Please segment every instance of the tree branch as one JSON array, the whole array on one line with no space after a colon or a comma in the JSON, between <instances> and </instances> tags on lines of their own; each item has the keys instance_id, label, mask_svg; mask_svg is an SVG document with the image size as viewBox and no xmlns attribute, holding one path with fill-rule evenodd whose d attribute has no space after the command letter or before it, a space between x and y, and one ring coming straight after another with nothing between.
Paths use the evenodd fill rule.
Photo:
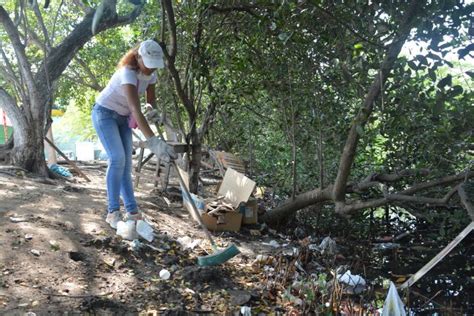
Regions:
<instances>
[{"instance_id":1,"label":"tree branch","mask_svg":"<svg viewBox=\"0 0 474 316\"><path fill-rule=\"evenodd\" d=\"M342 214L347 214L364 209L372 207L376 207L384 205L392 201L396 201L418 203L425 203L439 205L445 205L458 189L457 185L451 190L441 199L413 196L409 195L423 190L437 186L448 185L465 179L474 177L474 172L464 172L459 174L417 184L407 189L401 191L397 193L389 194L382 198L361 202L357 202L349 204L345 204L343 208L336 209L336 212Z\"/></svg>"},{"instance_id":2,"label":"tree branch","mask_svg":"<svg viewBox=\"0 0 474 316\"><path fill-rule=\"evenodd\" d=\"M168 37L170 49L168 53L168 57L173 63L174 65L175 56L176 58L177 47L176 26L174 12L172 5L171 0L162 0L162 5L166 13L166 19L168 27L169 35L169 39Z\"/></svg>"},{"instance_id":3,"label":"tree branch","mask_svg":"<svg viewBox=\"0 0 474 316\"><path fill-rule=\"evenodd\" d=\"M53 48L47 57L46 62L41 65L37 75L36 82L45 82L46 80L43 68L47 68L49 72L50 80L52 82L56 81L70 62L79 49L93 37L91 26L95 11L90 11L68 36L58 46ZM113 12L104 13L104 17L101 21L96 30L97 34L105 30L118 26L127 24L133 21L140 13L142 9L142 6L137 6L130 14L122 16L118 16Z\"/></svg>"},{"instance_id":4,"label":"tree branch","mask_svg":"<svg viewBox=\"0 0 474 316\"><path fill-rule=\"evenodd\" d=\"M166 62L178 96L181 102L182 102L188 113L190 120L194 119L196 116L195 110L192 101L185 92L182 85L180 77L175 65L176 45L176 27L174 17L174 13L172 5L170 0L162 0L162 4L165 9L166 18L168 22L169 33L169 39L171 48L169 52L167 47L164 43L160 43L162 47Z\"/></svg>"},{"instance_id":5,"label":"tree branch","mask_svg":"<svg viewBox=\"0 0 474 316\"><path fill-rule=\"evenodd\" d=\"M25 46L21 42L20 37L18 31L16 27L13 23L5 9L0 4L0 22L4 27L11 42L18 60L20 72L25 79L25 82L32 100L33 101L38 101L37 88L33 79L33 75L31 71L31 66L26 56L25 51Z\"/></svg>"},{"instance_id":6,"label":"tree branch","mask_svg":"<svg viewBox=\"0 0 474 316\"><path fill-rule=\"evenodd\" d=\"M412 176L427 176L431 172L427 169L404 169L406 170L397 171L393 173L388 174L384 174L374 173L368 176L360 182L356 183L349 183L346 188L346 192L350 193L355 192L359 193L367 190L372 187L380 185L382 183L392 183L400 180L400 179Z\"/></svg>"},{"instance_id":7,"label":"tree branch","mask_svg":"<svg viewBox=\"0 0 474 316\"><path fill-rule=\"evenodd\" d=\"M75 56L74 60L78 62L78 63L85 71L88 77L92 82L92 84L86 84L88 86L97 91L101 91L103 88L99 83L96 76L94 74L86 62L85 62L77 56ZM80 81L84 82L83 85L86 82L83 80Z\"/></svg>"},{"instance_id":8,"label":"tree branch","mask_svg":"<svg viewBox=\"0 0 474 316\"><path fill-rule=\"evenodd\" d=\"M43 34L45 41L44 40L45 44L44 45L46 49L45 52L50 51L51 47L51 43L48 32L45 26L42 15L39 9L39 6L37 1L33 1L33 10L37 19Z\"/></svg>"},{"instance_id":9,"label":"tree branch","mask_svg":"<svg viewBox=\"0 0 474 316\"><path fill-rule=\"evenodd\" d=\"M360 135L358 129L363 128L367 122L373 110L373 106L381 91L381 88L384 84L399 53L409 34L419 8L421 1L413 1L404 18L400 26L400 30L397 36L390 45L385 58L381 66L378 74L375 78L370 88L361 108L352 123L340 160L338 172L334 186L333 194L336 204L336 208L344 208L345 192L346 185L354 159Z\"/></svg>"}]
</instances>

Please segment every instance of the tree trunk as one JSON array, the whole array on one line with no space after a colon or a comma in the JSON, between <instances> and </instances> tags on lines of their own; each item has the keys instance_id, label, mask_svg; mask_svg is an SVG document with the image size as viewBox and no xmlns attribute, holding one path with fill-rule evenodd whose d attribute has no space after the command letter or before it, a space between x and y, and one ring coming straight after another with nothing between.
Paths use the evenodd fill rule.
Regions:
<instances>
[{"instance_id":1,"label":"tree trunk","mask_svg":"<svg viewBox=\"0 0 474 316\"><path fill-rule=\"evenodd\" d=\"M14 136L13 148L8 156L11 163L27 170L48 177L48 169L45 161L44 150L44 138L46 130L50 125L46 123L50 116L55 83L66 68L79 49L93 37L91 26L95 11L89 12L75 27L63 41L49 52L45 52L44 62L37 67L38 71L33 75L32 66L25 52L25 47L21 40L18 30L5 9L0 4L0 23L4 28L14 48L19 70L25 84L24 96L21 108L17 105L17 101L4 89L0 86L0 105L6 112L13 124ZM120 25L128 24L136 18L141 11L142 6L136 6L132 13L125 16L118 16L114 9L104 11L103 17L97 28L98 32ZM109 8L115 8L115 1L111 0Z\"/></svg>"},{"instance_id":2,"label":"tree trunk","mask_svg":"<svg viewBox=\"0 0 474 316\"><path fill-rule=\"evenodd\" d=\"M278 224L283 222L287 220L289 216L293 214L295 211L314 204L318 203L332 200L332 185L323 190L319 189L312 190L301 194L296 196L295 199L288 199L285 203L266 213L261 219L264 222L270 224Z\"/></svg>"},{"instance_id":3,"label":"tree trunk","mask_svg":"<svg viewBox=\"0 0 474 316\"><path fill-rule=\"evenodd\" d=\"M190 182L189 180L190 191L197 194L198 189L198 185L202 153L202 148L201 139L194 124L192 127L191 132L192 145L190 167Z\"/></svg>"},{"instance_id":4,"label":"tree trunk","mask_svg":"<svg viewBox=\"0 0 474 316\"><path fill-rule=\"evenodd\" d=\"M43 132L44 130L42 126L38 126L40 122L36 122L28 126L21 121L19 122L14 122L14 146L10 154L10 159L12 164L23 168L34 173L44 176L48 176L48 171L45 160L44 153L44 137Z\"/></svg>"}]
</instances>

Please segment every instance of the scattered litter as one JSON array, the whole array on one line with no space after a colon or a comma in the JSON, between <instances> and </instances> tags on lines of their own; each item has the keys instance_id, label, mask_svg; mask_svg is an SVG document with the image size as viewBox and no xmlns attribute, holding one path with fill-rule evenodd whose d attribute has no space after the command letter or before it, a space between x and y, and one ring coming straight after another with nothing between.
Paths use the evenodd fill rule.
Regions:
<instances>
[{"instance_id":1,"label":"scattered litter","mask_svg":"<svg viewBox=\"0 0 474 316\"><path fill-rule=\"evenodd\" d=\"M24 222L29 221L26 218L22 217L11 217L9 218L11 222L16 223Z\"/></svg>"},{"instance_id":2,"label":"scattered litter","mask_svg":"<svg viewBox=\"0 0 474 316\"><path fill-rule=\"evenodd\" d=\"M285 249L281 252L286 256L292 257L294 256L298 256L300 252L299 249L300 248L293 247L292 248L286 249Z\"/></svg>"},{"instance_id":3,"label":"scattered litter","mask_svg":"<svg viewBox=\"0 0 474 316\"><path fill-rule=\"evenodd\" d=\"M103 259L103 261L106 265L110 267L114 267L114 265L116 261L116 259L112 257L107 257Z\"/></svg>"},{"instance_id":4,"label":"scattered litter","mask_svg":"<svg viewBox=\"0 0 474 316\"><path fill-rule=\"evenodd\" d=\"M319 245L313 244L309 244L308 246L308 250L309 249L313 251L320 251Z\"/></svg>"},{"instance_id":5,"label":"scattered litter","mask_svg":"<svg viewBox=\"0 0 474 316\"><path fill-rule=\"evenodd\" d=\"M246 316L251 316L251 307L246 306L242 306L240 312L241 315Z\"/></svg>"},{"instance_id":6,"label":"scattered litter","mask_svg":"<svg viewBox=\"0 0 474 316\"><path fill-rule=\"evenodd\" d=\"M189 288L185 288L184 291L193 295L196 293L195 291Z\"/></svg>"},{"instance_id":7,"label":"scattered litter","mask_svg":"<svg viewBox=\"0 0 474 316\"><path fill-rule=\"evenodd\" d=\"M376 244L373 248L373 250L381 250L381 251L385 250L389 250L396 249L400 248L400 244L396 243L388 242L386 243L382 243Z\"/></svg>"},{"instance_id":8,"label":"scattered litter","mask_svg":"<svg viewBox=\"0 0 474 316\"><path fill-rule=\"evenodd\" d=\"M41 254L40 251L35 249L31 249L30 251L33 255L38 256L42 255Z\"/></svg>"},{"instance_id":9,"label":"scattered litter","mask_svg":"<svg viewBox=\"0 0 474 316\"><path fill-rule=\"evenodd\" d=\"M143 247L143 245L138 239L134 239L130 244L132 251L137 251Z\"/></svg>"},{"instance_id":10,"label":"scattered litter","mask_svg":"<svg viewBox=\"0 0 474 316\"><path fill-rule=\"evenodd\" d=\"M254 260L253 264L270 264L273 260L273 258L267 255L263 255L259 254L260 255L257 255L255 260Z\"/></svg>"},{"instance_id":11,"label":"scattered litter","mask_svg":"<svg viewBox=\"0 0 474 316\"><path fill-rule=\"evenodd\" d=\"M162 269L159 273L160 278L164 280L168 280L169 279L171 275L169 271L165 269Z\"/></svg>"},{"instance_id":12,"label":"scattered litter","mask_svg":"<svg viewBox=\"0 0 474 316\"><path fill-rule=\"evenodd\" d=\"M249 230L251 235L254 236L261 236L261 231L259 230L251 229Z\"/></svg>"},{"instance_id":13,"label":"scattered litter","mask_svg":"<svg viewBox=\"0 0 474 316\"><path fill-rule=\"evenodd\" d=\"M136 222L132 220L128 220L127 222L119 221L117 224L117 234L123 238L127 240L131 240L138 239L138 235L136 231Z\"/></svg>"},{"instance_id":14,"label":"scattered litter","mask_svg":"<svg viewBox=\"0 0 474 316\"><path fill-rule=\"evenodd\" d=\"M57 251L61 248L60 247L59 243L55 240L50 240L49 243L52 250Z\"/></svg>"},{"instance_id":15,"label":"scattered litter","mask_svg":"<svg viewBox=\"0 0 474 316\"><path fill-rule=\"evenodd\" d=\"M200 239L192 239L192 238L188 236L184 236L177 239L178 243L185 249L190 248L188 249L193 249L203 241Z\"/></svg>"},{"instance_id":16,"label":"scattered litter","mask_svg":"<svg viewBox=\"0 0 474 316\"><path fill-rule=\"evenodd\" d=\"M324 255L332 256L336 254L337 250L336 242L331 238L329 237L325 237L320 244L319 247L321 254Z\"/></svg>"},{"instance_id":17,"label":"scattered litter","mask_svg":"<svg viewBox=\"0 0 474 316\"><path fill-rule=\"evenodd\" d=\"M144 244L151 249L152 249L161 253L167 252L166 251L166 250L162 248L159 248L149 244Z\"/></svg>"},{"instance_id":18,"label":"scattered litter","mask_svg":"<svg viewBox=\"0 0 474 316\"><path fill-rule=\"evenodd\" d=\"M71 178L72 176L71 172L68 169L57 164L53 164L49 166L49 169L56 174L62 176L62 177Z\"/></svg>"},{"instance_id":19,"label":"scattered litter","mask_svg":"<svg viewBox=\"0 0 474 316\"><path fill-rule=\"evenodd\" d=\"M136 224L136 230L139 235L143 238L149 242L151 242L153 241L154 235L153 229L146 221L142 220L138 220Z\"/></svg>"},{"instance_id":20,"label":"scattered litter","mask_svg":"<svg viewBox=\"0 0 474 316\"><path fill-rule=\"evenodd\" d=\"M32 240L33 239L33 235L31 234L26 234L24 238L27 240Z\"/></svg>"},{"instance_id":21,"label":"scattered litter","mask_svg":"<svg viewBox=\"0 0 474 316\"><path fill-rule=\"evenodd\" d=\"M338 274L337 277L338 281L346 285L347 287L345 288L346 292L351 293L358 294L364 291L366 286L366 281L359 275L352 275L350 270L348 270L343 274Z\"/></svg>"},{"instance_id":22,"label":"scattered litter","mask_svg":"<svg viewBox=\"0 0 474 316\"><path fill-rule=\"evenodd\" d=\"M395 286L393 282L390 282L390 285L388 293L386 299L384 303L383 310L381 316L405 316L406 314L404 305L400 298Z\"/></svg>"},{"instance_id":23,"label":"scattered litter","mask_svg":"<svg viewBox=\"0 0 474 316\"><path fill-rule=\"evenodd\" d=\"M268 243L262 243L263 245L267 245L271 246L275 248L279 248L280 246L280 245L276 240L272 240Z\"/></svg>"}]
</instances>

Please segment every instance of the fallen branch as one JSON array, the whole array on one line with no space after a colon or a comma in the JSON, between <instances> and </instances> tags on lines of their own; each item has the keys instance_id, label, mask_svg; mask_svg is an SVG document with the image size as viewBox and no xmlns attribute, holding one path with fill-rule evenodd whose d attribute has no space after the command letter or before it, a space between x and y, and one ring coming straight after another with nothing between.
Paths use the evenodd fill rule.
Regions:
<instances>
[{"instance_id":1,"label":"fallen branch","mask_svg":"<svg viewBox=\"0 0 474 316\"><path fill-rule=\"evenodd\" d=\"M474 172L463 172L458 174L445 177L416 184L404 190L365 201L351 201L338 208L338 213L344 215L365 209L379 207L394 202L403 202L439 205L447 205L448 202L458 190L459 185L458 183L466 179L474 177ZM265 222L271 224L277 224L282 222L293 213L308 206L320 203L328 204L334 202L332 194L333 186L331 185L323 189L317 189L303 193L297 196L294 201L289 201L267 212L261 219ZM443 198L436 198L413 196L415 193L438 186L452 185L456 184ZM397 177L390 176L385 178L393 180ZM374 177L369 176L363 182ZM404 176L399 174L399 179Z\"/></svg>"}]
</instances>

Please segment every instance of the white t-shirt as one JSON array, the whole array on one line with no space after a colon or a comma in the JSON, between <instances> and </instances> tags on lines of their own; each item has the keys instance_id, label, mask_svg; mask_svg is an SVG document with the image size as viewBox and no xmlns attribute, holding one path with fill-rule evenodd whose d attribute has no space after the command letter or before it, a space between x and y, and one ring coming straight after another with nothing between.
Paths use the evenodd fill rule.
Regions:
<instances>
[{"instance_id":1,"label":"white t-shirt","mask_svg":"<svg viewBox=\"0 0 474 316\"><path fill-rule=\"evenodd\" d=\"M127 84L138 85L138 94L139 96L144 94L148 85L157 83L157 76L155 72L152 73L150 80L139 80L137 76L139 72L127 67L122 67L115 72L106 87L101 92L97 98L96 103L102 106L115 111L119 114L127 117L131 112L128 106L128 102L122 85Z\"/></svg>"}]
</instances>

